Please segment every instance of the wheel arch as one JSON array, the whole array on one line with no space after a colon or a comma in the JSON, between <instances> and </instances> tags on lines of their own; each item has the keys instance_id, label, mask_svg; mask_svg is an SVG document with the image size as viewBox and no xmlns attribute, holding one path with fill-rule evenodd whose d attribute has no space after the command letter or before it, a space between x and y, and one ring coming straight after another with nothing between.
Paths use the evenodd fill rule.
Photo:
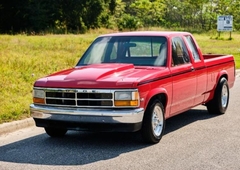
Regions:
<instances>
[{"instance_id":1,"label":"wheel arch","mask_svg":"<svg viewBox=\"0 0 240 170\"><path fill-rule=\"evenodd\" d=\"M165 106L167 102L167 94L162 91L155 90L156 93L152 93L152 95L149 95L148 102L146 102L146 109L144 115L142 126L141 130L142 136L145 142L154 144L158 143L161 139L164 133L165 125ZM162 102L158 102L159 99Z\"/></svg>"},{"instance_id":2,"label":"wheel arch","mask_svg":"<svg viewBox=\"0 0 240 170\"><path fill-rule=\"evenodd\" d=\"M216 86L214 90L214 93L212 93L213 97L211 100L206 103L207 108L209 113L220 114L224 114L226 111L228 107L229 99L229 93L228 78L226 74L222 74L224 75L219 76L218 80L216 84ZM224 92L222 91L224 86L224 82L226 87Z\"/></svg>"},{"instance_id":3,"label":"wheel arch","mask_svg":"<svg viewBox=\"0 0 240 170\"><path fill-rule=\"evenodd\" d=\"M222 72L221 70L217 76L216 82L214 88L214 93L216 89L218 84L221 80L222 78L226 78L227 81L228 79L228 74L226 70L222 70Z\"/></svg>"},{"instance_id":4,"label":"wheel arch","mask_svg":"<svg viewBox=\"0 0 240 170\"><path fill-rule=\"evenodd\" d=\"M222 70L221 73L220 71L217 77L217 79L216 86L218 84L222 77L223 79L223 77L226 78L228 81L228 74L226 70Z\"/></svg>"},{"instance_id":5,"label":"wheel arch","mask_svg":"<svg viewBox=\"0 0 240 170\"><path fill-rule=\"evenodd\" d=\"M156 99L157 99L162 102L162 103L164 107L165 110L167 105L168 99L168 94L166 90L167 89L160 88L162 89L156 89L149 92L146 98L145 106L146 110L148 106L149 107L151 103L152 102Z\"/></svg>"},{"instance_id":6,"label":"wheel arch","mask_svg":"<svg viewBox=\"0 0 240 170\"><path fill-rule=\"evenodd\" d=\"M219 72L216 78L216 81L213 87L212 92L213 93L211 93L209 98L212 99L213 99L214 96L218 85L220 81L223 77L227 79L228 81L228 74L226 70L223 70Z\"/></svg>"}]
</instances>

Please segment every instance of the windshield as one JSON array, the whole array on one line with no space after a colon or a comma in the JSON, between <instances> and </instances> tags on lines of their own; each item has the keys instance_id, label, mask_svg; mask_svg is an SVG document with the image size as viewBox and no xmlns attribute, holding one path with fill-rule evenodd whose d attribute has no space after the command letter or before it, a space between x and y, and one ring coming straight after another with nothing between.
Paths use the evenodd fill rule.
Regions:
<instances>
[{"instance_id":1,"label":"windshield","mask_svg":"<svg viewBox=\"0 0 240 170\"><path fill-rule=\"evenodd\" d=\"M131 63L137 66L166 66L167 50L167 41L165 37L159 37L153 36L155 37L145 36L115 36L111 37L110 35L106 37L100 37L95 40L82 57L78 63L77 66L87 65L91 64L110 63Z\"/></svg>"}]
</instances>

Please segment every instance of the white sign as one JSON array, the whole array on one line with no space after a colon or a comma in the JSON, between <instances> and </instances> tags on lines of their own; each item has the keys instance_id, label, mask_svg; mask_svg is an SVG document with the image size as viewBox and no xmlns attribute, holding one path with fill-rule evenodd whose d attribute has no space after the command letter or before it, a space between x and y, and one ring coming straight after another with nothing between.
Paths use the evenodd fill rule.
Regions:
<instances>
[{"instance_id":1,"label":"white sign","mask_svg":"<svg viewBox=\"0 0 240 170\"><path fill-rule=\"evenodd\" d=\"M232 31L233 29L233 16L231 15L228 15L224 16L218 16L217 29L217 31Z\"/></svg>"}]
</instances>

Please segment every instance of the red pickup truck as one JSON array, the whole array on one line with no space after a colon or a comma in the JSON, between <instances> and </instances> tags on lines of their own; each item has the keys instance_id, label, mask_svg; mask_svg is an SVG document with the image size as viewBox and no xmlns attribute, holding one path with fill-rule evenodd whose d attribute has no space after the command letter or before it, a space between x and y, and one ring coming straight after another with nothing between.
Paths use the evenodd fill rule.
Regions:
<instances>
[{"instance_id":1,"label":"red pickup truck","mask_svg":"<svg viewBox=\"0 0 240 170\"><path fill-rule=\"evenodd\" d=\"M34 119L37 127L44 127L47 134L52 137L57 137L64 136L68 130L111 131L124 131L133 132L141 130L142 136L146 142L155 143L159 142L164 132L165 124L165 120L173 116L188 110L198 105L206 105L208 112L215 114L224 114L227 110L229 99L229 89L234 85L235 75L235 64L233 55L217 55L209 54L203 55L193 36L187 32L153 32L146 31L142 32L134 32L116 33L99 36L90 46L83 55L75 67L52 74L36 81L33 88L33 102L30 106L31 115Z\"/></svg>"}]
</instances>

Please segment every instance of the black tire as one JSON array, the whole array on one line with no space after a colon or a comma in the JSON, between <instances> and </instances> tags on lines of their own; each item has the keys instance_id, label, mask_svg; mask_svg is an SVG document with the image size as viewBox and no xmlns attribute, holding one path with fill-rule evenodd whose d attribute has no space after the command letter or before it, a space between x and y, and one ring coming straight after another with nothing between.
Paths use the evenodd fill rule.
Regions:
<instances>
[{"instance_id":1,"label":"black tire","mask_svg":"<svg viewBox=\"0 0 240 170\"><path fill-rule=\"evenodd\" d=\"M229 100L229 88L228 84L227 79L223 77L224 78L221 78L217 86L214 94L214 98L206 104L207 108L209 113L214 114L224 114L226 111L228 106Z\"/></svg>"},{"instance_id":2,"label":"black tire","mask_svg":"<svg viewBox=\"0 0 240 170\"><path fill-rule=\"evenodd\" d=\"M141 131L142 132L142 136L145 142L149 143L154 144L158 143L161 139L163 135L165 127L165 117L164 115L165 111L162 103L158 100L154 100L154 101L150 103L146 110L144 114L143 123Z\"/></svg>"},{"instance_id":3,"label":"black tire","mask_svg":"<svg viewBox=\"0 0 240 170\"><path fill-rule=\"evenodd\" d=\"M62 137L66 134L67 130L67 129L54 128L50 127L46 127L44 128L46 133L51 137Z\"/></svg>"}]
</instances>

